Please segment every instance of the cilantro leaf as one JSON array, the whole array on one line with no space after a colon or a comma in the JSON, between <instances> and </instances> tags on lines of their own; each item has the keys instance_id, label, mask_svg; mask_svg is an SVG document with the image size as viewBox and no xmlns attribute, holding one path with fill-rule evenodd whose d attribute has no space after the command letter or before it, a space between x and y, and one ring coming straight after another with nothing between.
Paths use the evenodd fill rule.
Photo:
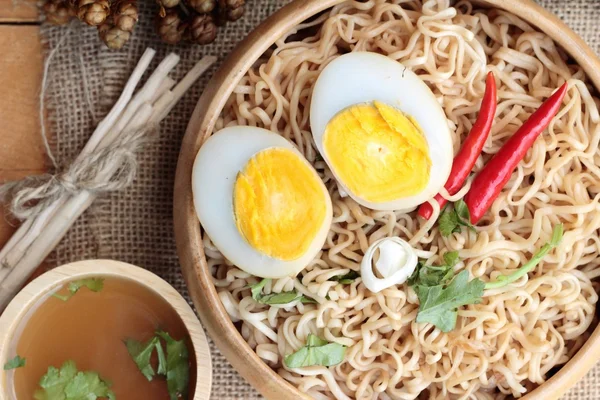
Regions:
<instances>
[{"instance_id":1,"label":"cilantro leaf","mask_svg":"<svg viewBox=\"0 0 600 400\"><path fill-rule=\"evenodd\" d=\"M538 252L534 254L531 260L525 264L516 271L508 275L501 275L497 277L495 281L490 281L485 284L485 289L494 289L503 287L514 282L534 269L539 263L548 253L552 249L556 247L561 243L563 235L563 225L558 223L553 230L551 241L542 246Z\"/></svg>"},{"instance_id":2,"label":"cilantro leaf","mask_svg":"<svg viewBox=\"0 0 600 400\"><path fill-rule=\"evenodd\" d=\"M64 390L67 400L94 400L99 397L112 398L110 397L115 395L110 391L109 386L106 382L102 381L98 374L95 372L86 371L88 372L78 372L76 376L67 384Z\"/></svg>"},{"instance_id":3,"label":"cilantro leaf","mask_svg":"<svg viewBox=\"0 0 600 400\"><path fill-rule=\"evenodd\" d=\"M42 389L36 391L34 398L37 400L95 400L99 398L107 398L111 400L115 400L115 394L109 389L110 384L100 378L98 373L91 371L79 372L74 361L68 360L62 366L60 370L53 366L49 367L47 372L40 380L39 384Z\"/></svg>"},{"instance_id":4,"label":"cilantro leaf","mask_svg":"<svg viewBox=\"0 0 600 400\"><path fill-rule=\"evenodd\" d=\"M409 286L433 286L445 284L450 280L451 280L454 274L452 266L432 266L419 263L408 281Z\"/></svg>"},{"instance_id":5,"label":"cilantro leaf","mask_svg":"<svg viewBox=\"0 0 600 400\"><path fill-rule=\"evenodd\" d=\"M454 203L454 210L457 216L458 223L466 227L472 231L476 233L475 227L471 223L470 212L464 200L461 199Z\"/></svg>"},{"instance_id":6,"label":"cilantro leaf","mask_svg":"<svg viewBox=\"0 0 600 400\"><path fill-rule=\"evenodd\" d=\"M453 267L458 263L459 259L458 251L450 251L452 252L447 252L443 255L444 265L437 266L425 265L421 262L418 263L416 268L412 275L409 278L408 282L409 286L414 286L418 285L425 286L433 286L445 284L451 280L454 275Z\"/></svg>"},{"instance_id":7,"label":"cilantro leaf","mask_svg":"<svg viewBox=\"0 0 600 400\"><path fill-rule=\"evenodd\" d=\"M459 259L459 252L457 251L452 251L444 253L443 258L446 266L453 267L458 263Z\"/></svg>"},{"instance_id":8,"label":"cilantro leaf","mask_svg":"<svg viewBox=\"0 0 600 400\"><path fill-rule=\"evenodd\" d=\"M125 342L128 352L139 369L149 382L155 376L155 372L151 364L151 358L153 350L156 349L159 355L159 365L158 367L159 373L165 374L165 359L163 350L159 338L155 336L149 340L144 344L134 339L127 339Z\"/></svg>"},{"instance_id":9,"label":"cilantro leaf","mask_svg":"<svg viewBox=\"0 0 600 400\"><path fill-rule=\"evenodd\" d=\"M248 286L251 288L252 298L257 302L262 295L262 290L263 288L266 284L267 283L271 281L271 279L267 278L265 278L256 284Z\"/></svg>"},{"instance_id":10,"label":"cilantro leaf","mask_svg":"<svg viewBox=\"0 0 600 400\"><path fill-rule=\"evenodd\" d=\"M447 286L441 285L432 286L416 285L415 290L419 299L420 304L417 316L417 322L422 323L431 323L444 332L454 329L457 317L457 308L464 305L480 303L485 284L478 278L468 281L469 275L468 271L464 270L457 274Z\"/></svg>"},{"instance_id":11,"label":"cilantro leaf","mask_svg":"<svg viewBox=\"0 0 600 400\"><path fill-rule=\"evenodd\" d=\"M306 345L295 352L285 357L284 362L288 368L296 368L319 365L322 366L332 366L341 363L344 359L346 347L337 343L330 343L314 335L308 334Z\"/></svg>"},{"instance_id":12,"label":"cilantro leaf","mask_svg":"<svg viewBox=\"0 0 600 400\"><path fill-rule=\"evenodd\" d=\"M300 299L301 303L306 304L317 304L318 302L314 299L313 298L302 295Z\"/></svg>"},{"instance_id":13,"label":"cilantro leaf","mask_svg":"<svg viewBox=\"0 0 600 400\"><path fill-rule=\"evenodd\" d=\"M189 389L189 354L184 340L176 341L166 332L159 331L155 333L166 341L166 368L167 386L171 400L177 400L179 396L186 397Z\"/></svg>"},{"instance_id":14,"label":"cilantro leaf","mask_svg":"<svg viewBox=\"0 0 600 400\"><path fill-rule=\"evenodd\" d=\"M353 283L356 278L360 277L360 274L357 272L352 270L347 273L348 274L341 275L337 275L330 278L329 277L329 281L336 281L342 284L349 284Z\"/></svg>"},{"instance_id":15,"label":"cilantro leaf","mask_svg":"<svg viewBox=\"0 0 600 400\"><path fill-rule=\"evenodd\" d=\"M309 302L307 297L303 296L295 291L291 291L278 293L262 294L262 290L266 283L270 281L270 278L265 278L258 283L250 286L252 297L255 301L262 304L273 305L278 305L290 303L296 300L301 299L303 303Z\"/></svg>"},{"instance_id":16,"label":"cilantro leaf","mask_svg":"<svg viewBox=\"0 0 600 400\"><path fill-rule=\"evenodd\" d=\"M261 295L257 301L260 303L270 305L278 305L290 303L302 297L303 296L294 291L288 291L290 292L273 293L265 295Z\"/></svg>"},{"instance_id":17,"label":"cilantro leaf","mask_svg":"<svg viewBox=\"0 0 600 400\"><path fill-rule=\"evenodd\" d=\"M94 292L98 292L102 290L104 285L104 278L88 278L74 281L73 281L68 284L69 295L60 295L55 292L52 296L59 299L63 301L67 301L77 293L82 287L86 287L90 290Z\"/></svg>"},{"instance_id":18,"label":"cilantro leaf","mask_svg":"<svg viewBox=\"0 0 600 400\"><path fill-rule=\"evenodd\" d=\"M18 355L16 355L13 359L9 360L4 366L3 370L10 370L23 367L26 365L26 359L22 358Z\"/></svg>"},{"instance_id":19,"label":"cilantro leaf","mask_svg":"<svg viewBox=\"0 0 600 400\"><path fill-rule=\"evenodd\" d=\"M322 339L315 335L311 334L309 334L307 338L307 340L306 345L314 347L315 346L323 346L329 343L326 340Z\"/></svg>"},{"instance_id":20,"label":"cilantro leaf","mask_svg":"<svg viewBox=\"0 0 600 400\"><path fill-rule=\"evenodd\" d=\"M461 226L467 227L469 229L476 232L475 228L470 221L470 212L465 202L461 199L454 203L453 206L448 205L441 213L440 215L438 224L441 235L446 237L456 232L461 233Z\"/></svg>"},{"instance_id":21,"label":"cilantro leaf","mask_svg":"<svg viewBox=\"0 0 600 400\"><path fill-rule=\"evenodd\" d=\"M458 218L456 214L453 209L448 206L441 212L438 222L439 229L442 236L446 237L450 235L458 229L458 232L460 232L460 226L458 222Z\"/></svg>"}]
</instances>

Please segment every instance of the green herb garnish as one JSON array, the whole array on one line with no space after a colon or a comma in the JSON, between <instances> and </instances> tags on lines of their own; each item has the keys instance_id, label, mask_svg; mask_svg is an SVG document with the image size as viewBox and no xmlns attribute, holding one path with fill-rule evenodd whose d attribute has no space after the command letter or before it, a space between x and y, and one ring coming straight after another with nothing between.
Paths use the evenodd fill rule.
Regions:
<instances>
[{"instance_id":1,"label":"green herb garnish","mask_svg":"<svg viewBox=\"0 0 600 400\"><path fill-rule=\"evenodd\" d=\"M150 362L153 351L156 349L158 356L159 364L157 369L159 374L165 374L166 370L166 365L164 352L161 344L159 338L155 336L145 343L142 343L133 339L126 339L125 344L130 355L142 373L148 381L151 381L156 374Z\"/></svg>"},{"instance_id":2,"label":"green herb garnish","mask_svg":"<svg viewBox=\"0 0 600 400\"><path fill-rule=\"evenodd\" d=\"M49 367L47 372L41 379L39 384L42 389L36 391L34 398L37 400L95 400L101 398L112 400L116 399L114 394L110 389L110 384L100 378L98 373L91 371L78 371L74 361L70 360L65 362L59 370L53 366Z\"/></svg>"},{"instance_id":3,"label":"green herb garnish","mask_svg":"<svg viewBox=\"0 0 600 400\"><path fill-rule=\"evenodd\" d=\"M548 254L550 250L558 246L562 240L563 236L563 225L558 223L553 230L551 241L540 248L540 250L525 264L516 271L508 275L501 275L496 278L496 280L485 283L485 289L495 289L503 287L518 280L521 277L527 274L537 266L542 259Z\"/></svg>"},{"instance_id":4,"label":"green herb garnish","mask_svg":"<svg viewBox=\"0 0 600 400\"><path fill-rule=\"evenodd\" d=\"M462 199L454 203L453 207L449 205L441 212L438 223L440 232L445 238L455 232L459 233L462 231L461 227L463 226L475 232L476 231L470 220L470 213L465 202Z\"/></svg>"},{"instance_id":5,"label":"green herb garnish","mask_svg":"<svg viewBox=\"0 0 600 400\"><path fill-rule=\"evenodd\" d=\"M6 370L10 370L19 368L24 367L26 363L26 359L22 358L18 355L16 355L13 359L9 360L4 366L3 369Z\"/></svg>"},{"instance_id":6,"label":"green herb garnish","mask_svg":"<svg viewBox=\"0 0 600 400\"><path fill-rule=\"evenodd\" d=\"M189 389L189 354L184 340L176 341L167 332L161 331L156 331L154 337L144 343L139 342L133 339L128 339L125 341L129 354L147 380L151 382L156 374L165 376L167 381L167 386L171 400L176 400L180 397L187 398L187 394ZM151 364L151 358L155 349L158 357L158 365L156 373ZM166 346L166 358L161 341L161 337L165 342Z\"/></svg>"},{"instance_id":7,"label":"green herb garnish","mask_svg":"<svg viewBox=\"0 0 600 400\"><path fill-rule=\"evenodd\" d=\"M408 280L408 284L411 286L421 285L422 286L434 286L442 284L445 284L451 280L454 275L453 267L458 263L458 251L452 251L444 254L443 258L445 265L436 266L426 265L421 262L418 263L415 270Z\"/></svg>"},{"instance_id":8,"label":"green herb garnish","mask_svg":"<svg viewBox=\"0 0 600 400\"><path fill-rule=\"evenodd\" d=\"M303 295L300 299L300 302L304 304L318 304L317 300L314 299Z\"/></svg>"},{"instance_id":9,"label":"green herb garnish","mask_svg":"<svg viewBox=\"0 0 600 400\"><path fill-rule=\"evenodd\" d=\"M337 343L330 343L314 335L308 334L306 345L295 352L289 355L284 358L285 365L289 368L298 368L318 365L321 366L332 366L341 363L344 359L346 347Z\"/></svg>"},{"instance_id":10,"label":"green herb garnish","mask_svg":"<svg viewBox=\"0 0 600 400\"><path fill-rule=\"evenodd\" d=\"M354 282L361 275L357 272L352 270L347 273L343 275L337 275L330 278L329 277L329 281L336 281L342 284L350 284Z\"/></svg>"},{"instance_id":11,"label":"green herb garnish","mask_svg":"<svg viewBox=\"0 0 600 400\"><path fill-rule=\"evenodd\" d=\"M94 292L99 292L103 289L104 283L104 278L88 278L74 281L73 281L68 284L69 295L60 295L55 292L52 296L59 299L63 301L67 301L77 293L81 288L86 287L90 290Z\"/></svg>"},{"instance_id":12,"label":"green herb garnish","mask_svg":"<svg viewBox=\"0 0 600 400\"><path fill-rule=\"evenodd\" d=\"M317 303L317 301L309 297L303 295L295 291L290 291L278 293L262 294L262 290L266 283L270 282L271 278L266 278L255 284L249 286L254 300L259 303L269 305L281 305L290 303L299 299L303 304L312 303Z\"/></svg>"},{"instance_id":13,"label":"green herb garnish","mask_svg":"<svg viewBox=\"0 0 600 400\"><path fill-rule=\"evenodd\" d=\"M469 281L469 271L463 270L451 280L447 286L442 284L434 286L415 285L414 288L420 301L419 310L417 317L417 322L421 323L426 322L431 323L444 332L448 332L454 328L456 323L458 307L466 305L479 303L483 294L485 283L477 278Z\"/></svg>"},{"instance_id":14,"label":"green herb garnish","mask_svg":"<svg viewBox=\"0 0 600 400\"><path fill-rule=\"evenodd\" d=\"M559 224L554 228L551 241L543 246L529 261L516 271L508 275L500 275L496 280L485 283L477 277L469 282L469 272L464 270L454 277L453 267L458 261L458 252L448 252L443 256L446 265L436 266L428 266L420 263L408 282L414 289L419 299L419 310L417 316L417 322L430 322L445 333L455 328L458 307L470 304L476 304L481 301L484 289L497 289L514 282L534 269L548 252L559 245L563 236L563 225Z\"/></svg>"},{"instance_id":15,"label":"green herb garnish","mask_svg":"<svg viewBox=\"0 0 600 400\"><path fill-rule=\"evenodd\" d=\"M159 331L155 333L166 341L166 371L167 385L171 400L177 400L181 396L187 399L187 395L189 388L189 356L186 344L183 340L177 341L172 338L167 332Z\"/></svg>"}]
</instances>

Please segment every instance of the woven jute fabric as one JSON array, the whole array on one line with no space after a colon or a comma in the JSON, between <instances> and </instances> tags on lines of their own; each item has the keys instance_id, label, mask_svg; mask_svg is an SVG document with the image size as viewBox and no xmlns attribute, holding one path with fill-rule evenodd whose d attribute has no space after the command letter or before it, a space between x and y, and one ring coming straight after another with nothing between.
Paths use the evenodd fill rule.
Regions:
<instances>
[{"instance_id":1,"label":"woven jute fabric","mask_svg":"<svg viewBox=\"0 0 600 400\"><path fill-rule=\"evenodd\" d=\"M153 26L156 5L150 0L140 0L141 18L134 35L124 50L111 52L99 42L96 29L75 24L68 28L43 25L41 32L47 51L55 49L60 40L64 39L54 58L49 70L49 84L46 97L50 125L53 131L52 144L57 161L65 165L79 153L97 123L115 102L123 86L140 56L147 47L157 49L155 64L171 51L181 54L181 61L172 77L179 78L204 55L216 55L220 62L244 36L268 16L285 4L289 0L249 0L244 19L220 29L217 40L209 46L167 46L159 42ZM54 253L51 262L57 265L88 258L112 258L145 267L164 278L189 299L179 266L173 235L172 211L173 183L180 144L193 109L206 83L214 71L214 67L189 92L161 125L160 138L139 156L139 172L135 183L125 190L102 197L76 222ZM540 4L560 17L596 51L600 54L600 0L539 0ZM212 399L257 399L261 397L230 365L211 341L213 369ZM563 397L568 400L600 400L600 364Z\"/></svg>"}]
</instances>

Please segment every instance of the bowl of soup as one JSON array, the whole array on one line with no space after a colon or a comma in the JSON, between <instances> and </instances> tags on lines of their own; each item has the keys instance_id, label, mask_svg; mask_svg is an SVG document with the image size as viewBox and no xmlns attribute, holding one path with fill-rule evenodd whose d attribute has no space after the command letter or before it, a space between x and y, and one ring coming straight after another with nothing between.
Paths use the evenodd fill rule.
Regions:
<instances>
[{"instance_id":1,"label":"bowl of soup","mask_svg":"<svg viewBox=\"0 0 600 400\"><path fill-rule=\"evenodd\" d=\"M28 284L13 300L0 317L0 400L28 399L49 400L63 398L84 398L142 400L209 399L211 384L211 359L206 337L196 315L180 294L166 282L152 273L136 266L112 260L90 260L68 264L49 271Z\"/></svg>"}]
</instances>

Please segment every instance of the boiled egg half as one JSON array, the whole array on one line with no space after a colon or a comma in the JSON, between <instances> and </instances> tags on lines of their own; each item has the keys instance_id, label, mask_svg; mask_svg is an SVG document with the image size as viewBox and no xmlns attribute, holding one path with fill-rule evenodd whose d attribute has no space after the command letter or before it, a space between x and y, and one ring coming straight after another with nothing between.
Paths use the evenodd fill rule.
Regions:
<instances>
[{"instance_id":1,"label":"boiled egg half","mask_svg":"<svg viewBox=\"0 0 600 400\"><path fill-rule=\"evenodd\" d=\"M214 244L228 260L241 269L253 275L266 278L276 278L296 275L316 256L324 244L332 219L332 203L326 188L317 173L294 145L281 136L261 128L240 126L226 128L216 133L205 142L198 153L193 167L192 184L194 203L199 220Z\"/></svg>"},{"instance_id":2,"label":"boiled egg half","mask_svg":"<svg viewBox=\"0 0 600 400\"><path fill-rule=\"evenodd\" d=\"M377 210L409 210L435 196L445 183L451 170L453 154L451 135L444 111L427 85L414 73L398 62L377 53L355 52L343 55L330 62L319 75L312 94L310 110L310 124L316 146L344 191L357 202L366 207Z\"/></svg>"}]
</instances>

